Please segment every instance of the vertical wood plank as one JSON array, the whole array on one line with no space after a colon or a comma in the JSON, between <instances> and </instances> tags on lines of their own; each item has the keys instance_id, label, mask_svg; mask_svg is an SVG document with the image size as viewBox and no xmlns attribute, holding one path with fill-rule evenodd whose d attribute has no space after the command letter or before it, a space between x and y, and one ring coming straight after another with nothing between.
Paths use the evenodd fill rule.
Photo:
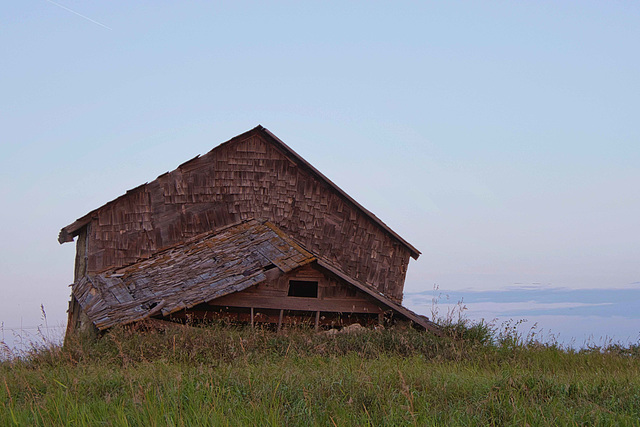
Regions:
<instances>
[{"instance_id":1,"label":"vertical wood plank","mask_svg":"<svg viewBox=\"0 0 640 427\"><path fill-rule=\"evenodd\" d=\"M319 329L320 311L316 311L315 322L315 331L318 331Z\"/></svg>"},{"instance_id":2,"label":"vertical wood plank","mask_svg":"<svg viewBox=\"0 0 640 427\"><path fill-rule=\"evenodd\" d=\"M252 306L250 310L251 311L250 316L251 314L251 326L253 329L254 325L254 309Z\"/></svg>"},{"instance_id":3,"label":"vertical wood plank","mask_svg":"<svg viewBox=\"0 0 640 427\"><path fill-rule=\"evenodd\" d=\"M284 310L282 309L281 308L279 315L279 319L277 329L278 332L280 332L282 324L283 318L283 314Z\"/></svg>"}]
</instances>

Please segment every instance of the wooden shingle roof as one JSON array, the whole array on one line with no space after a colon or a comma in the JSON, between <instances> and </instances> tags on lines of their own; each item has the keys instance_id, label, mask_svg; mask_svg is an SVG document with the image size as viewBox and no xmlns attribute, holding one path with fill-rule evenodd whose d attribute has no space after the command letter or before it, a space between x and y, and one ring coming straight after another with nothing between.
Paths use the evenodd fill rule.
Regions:
<instances>
[{"instance_id":1,"label":"wooden shingle roof","mask_svg":"<svg viewBox=\"0 0 640 427\"><path fill-rule=\"evenodd\" d=\"M180 310L194 306L234 292L240 291L266 280L268 271L275 267L285 273L314 261L315 257L270 224L252 220L210 234L192 239L187 242L154 254L151 258L130 265L91 276L86 276L73 285L73 293L90 320L101 330L120 324L126 324L157 315L165 316Z\"/></svg>"}]
</instances>

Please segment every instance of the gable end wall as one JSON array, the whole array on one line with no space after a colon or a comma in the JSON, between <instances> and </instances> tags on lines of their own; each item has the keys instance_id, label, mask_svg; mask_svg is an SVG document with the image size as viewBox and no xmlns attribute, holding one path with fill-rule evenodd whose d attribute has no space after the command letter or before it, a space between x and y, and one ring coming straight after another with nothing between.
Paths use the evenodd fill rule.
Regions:
<instances>
[{"instance_id":1,"label":"gable end wall","mask_svg":"<svg viewBox=\"0 0 640 427\"><path fill-rule=\"evenodd\" d=\"M325 182L316 178L312 171L296 162L260 135L254 134L243 140L232 141L182 165L177 169L129 192L124 196L98 210L91 222L88 238L88 273L94 273L109 268L122 266L147 257L159 249L176 244L201 233L252 218L268 220L299 241L310 251L321 256L355 279L369 284L396 302L400 302L410 253L406 247Z\"/></svg>"}]
</instances>

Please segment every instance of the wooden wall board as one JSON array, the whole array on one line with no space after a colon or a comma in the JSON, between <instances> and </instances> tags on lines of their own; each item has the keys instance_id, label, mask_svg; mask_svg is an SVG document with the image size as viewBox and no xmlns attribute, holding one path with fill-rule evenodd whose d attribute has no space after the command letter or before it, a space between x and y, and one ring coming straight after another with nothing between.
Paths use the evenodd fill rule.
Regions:
<instances>
[{"instance_id":1,"label":"wooden wall board","mask_svg":"<svg viewBox=\"0 0 640 427\"><path fill-rule=\"evenodd\" d=\"M311 263L296 269L273 280L263 282L237 293L227 295L208 302L208 305L241 307L261 309L275 309L351 313L381 313L389 309L353 286L333 276L328 275ZM289 283L293 281L312 281L318 283L318 298L294 297L288 295Z\"/></svg>"}]
</instances>

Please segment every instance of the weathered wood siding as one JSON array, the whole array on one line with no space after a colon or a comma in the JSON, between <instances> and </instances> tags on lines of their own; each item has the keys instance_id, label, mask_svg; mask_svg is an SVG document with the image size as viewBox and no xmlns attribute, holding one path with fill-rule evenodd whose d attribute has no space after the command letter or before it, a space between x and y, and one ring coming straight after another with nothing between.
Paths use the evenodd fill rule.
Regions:
<instances>
[{"instance_id":1,"label":"weathered wood siding","mask_svg":"<svg viewBox=\"0 0 640 427\"><path fill-rule=\"evenodd\" d=\"M67 332L68 333L74 330L84 331L93 330L93 324L84 312L77 300L72 294L70 299L68 311ZM88 233L89 226L83 228L78 236L76 246L76 252L74 272L74 284L87 274L87 263L88 255L87 251Z\"/></svg>"},{"instance_id":2,"label":"weathered wood siding","mask_svg":"<svg viewBox=\"0 0 640 427\"><path fill-rule=\"evenodd\" d=\"M401 301L405 275L410 255L409 249L323 180L319 179L309 168L288 156L285 151L258 133L252 133L244 139L233 140L216 148L210 152L185 163L172 172L159 176L156 180L132 190L125 195L99 209L89 225L87 252L89 274L124 265L148 256L158 249L179 243L185 239L221 226L252 218L268 220L299 241L309 250L325 258L347 274L374 287L395 301Z\"/></svg>"},{"instance_id":3,"label":"weathered wood siding","mask_svg":"<svg viewBox=\"0 0 640 427\"><path fill-rule=\"evenodd\" d=\"M87 271L87 261L88 257L87 248L87 242L88 238L87 234L89 226L87 226L81 230L78 236L76 244L76 253L74 271L74 283L78 281L81 278L86 275Z\"/></svg>"},{"instance_id":4,"label":"weathered wood siding","mask_svg":"<svg viewBox=\"0 0 640 427\"><path fill-rule=\"evenodd\" d=\"M353 313L363 313L378 314L384 311L379 304L359 290L335 278L327 276L311 266L307 265L287 274L282 275L274 280L264 282L240 292L235 293L210 301L210 305L221 306L229 306L251 308L281 309L290 310ZM289 280L312 281L318 282L318 298L313 298L288 296Z\"/></svg>"}]
</instances>

